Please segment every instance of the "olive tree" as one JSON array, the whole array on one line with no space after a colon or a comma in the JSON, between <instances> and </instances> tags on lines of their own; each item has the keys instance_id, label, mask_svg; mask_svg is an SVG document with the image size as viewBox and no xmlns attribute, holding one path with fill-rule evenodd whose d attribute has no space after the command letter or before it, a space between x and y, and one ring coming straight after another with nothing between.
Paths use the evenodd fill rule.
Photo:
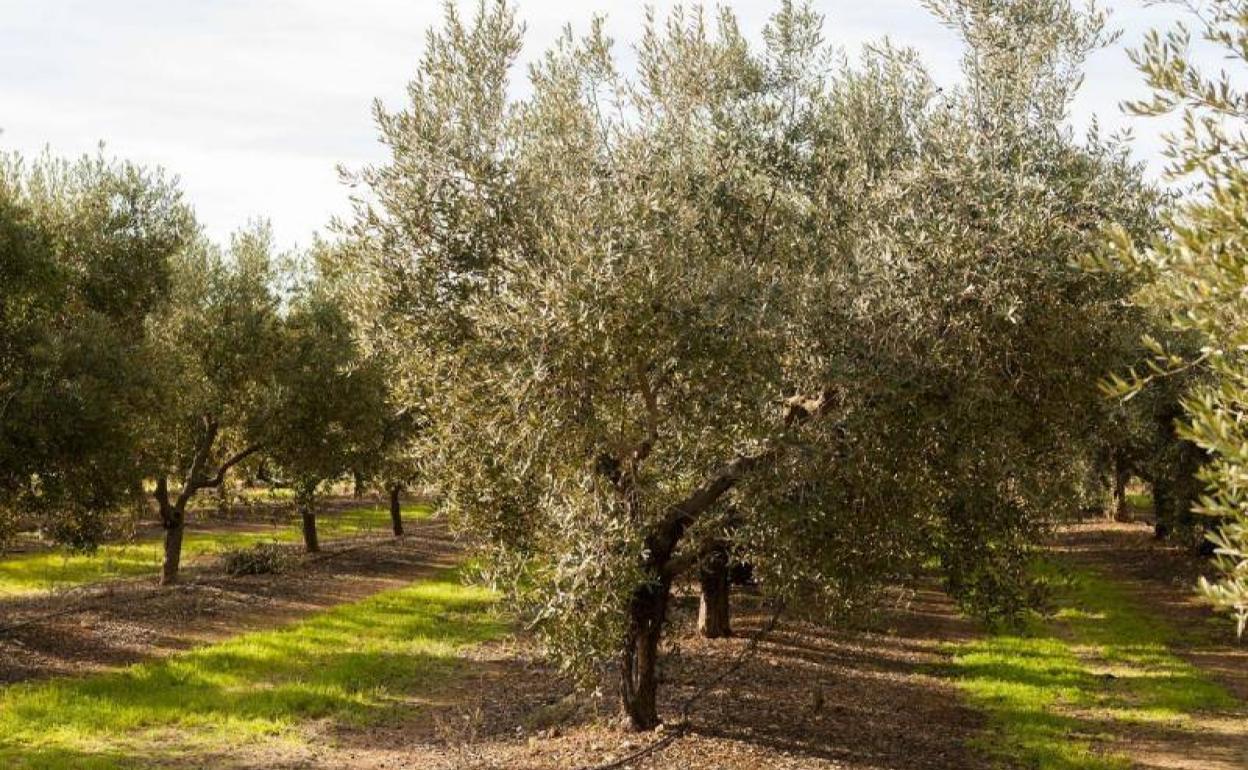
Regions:
<instances>
[{"instance_id":1,"label":"olive tree","mask_svg":"<svg viewBox=\"0 0 1248 770\"><path fill-rule=\"evenodd\" d=\"M1145 367L1114 380L1111 390L1120 394L1134 393L1154 379L1195 372L1200 373L1183 402L1187 417L1171 414L1180 434L1213 456L1199 472L1207 490L1196 509L1210 518L1218 579L1201 581L1200 590L1212 604L1234 615L1241 637L1248 626L1248 494L1243 483L1248 435L1242 417L1248 394L1246 382L1248 339L1245 302L1248 271L1244 218L1248 208L1248 138L1244 133L1248 117L1248 95L1241 84L1248 58L1248 20L1241 4L1227 0L1208 0L1182 5L1192 12L1200 38L1223 54L1226 68L1215 73L1203 69L1188 52L1192 33L1183 25L1163 34L1153 32L1133 55L1153 93L1152 98L1126 106L1140 115L1180 114L1182 128L1169 137L1170 175L1195 181L1194 187L1165 215L1166 232L1141 249L1120 231L1114 234L1115 253L1101 266L1114 266L1145 279L1136 301L1166 313L1180 341L1149 339L1152 356Z\"/></svg>"},{"instance_id":2,"label":"olive tree","mask_svg":"<svg viewBox=\"0 0 1248 770\"><path fill-rule=\"evenodd\" d=\"M1028 2L941 2L933 7L968 45L965 86L941 91L910 52L877 45L852 66L824 43L818 15L784 2L755 48L742 36L731 13L681 12L645 24L633 78L618 71L600 23L579 39L568 33L529 69L529 96L512 99L508 78L522 41L512 8L491 2L466 23L449 4L401 110L375 115L390 161L358 173L360 273L352 303L379 345L401 362L394 392L430 417L420 464L454 522L481 545L491 574L539 628L552 654L577 672L615 664L624 711L638 729L658 724L657 665L674 582L697 572L716 572L724 551L751 563L770 597L812 615L851 610L936 556L957 595L980 606L1012 607L1028 538L1073 477L1069 459L1104 412L1094 381L1115 358L1125 281L1071 268L1108 222L1121 220L1131 233L1148 228L1151 197L1120 148L1094 135L1079 143L1061 125L1084 55L1103 41L1101 20L1055 0Z\"/></svg>"},{"instance_id":3,"label":"olive tree","mask_svg":"<svg viewBox=\"0 0 1248 770\"><path fill-rule=\"evenodd\" d=\"M319 551L315 506L317 490L323 482L339 478L350 471L372 465L379 450L385 412L384 380L363 356L332 274L328 271L323 249L318 249L296 268L295 279L282 322L281 353L275 360L275 391L262 423L252 433L278 467L284 482L293 488L307 552Z\"/></svg>"},{"instance_id":4,"label":"olive tree","mask_svg":"<svg viewBox=\"0 0 1248 770\"><path fill-rule=\"evenodd\" d=\"M58 538L86 547L99 539L106 514L124 502L141 500L143 417L158 408L155 355L145 326L168 300L172 260L196 237L196 225L175 184L159 173L97 155L69 162L44 155L29 162L13 154L0 155L0 348L0 508L33 512Z\"/></svg>"},{"instance_id":5,"label":"olive tree","mask_svg":"<svg viewBox=\"0 0 1248 770\"><path fill-rule=\"evenodd\" d=\"M227 253L203 241L179 255L173 264L169 304L153 321L151 336L157 350L160 404L151 414L146 449L150 474L155 478L155 496L165 537L162 582L173 583L178 575L187 506L199 491L221 485L227 472L263 448L255 424L264 420L272 395L281 342L275 269L268 227L260 225L233 235Z\"/></svg>"}]
</instances>

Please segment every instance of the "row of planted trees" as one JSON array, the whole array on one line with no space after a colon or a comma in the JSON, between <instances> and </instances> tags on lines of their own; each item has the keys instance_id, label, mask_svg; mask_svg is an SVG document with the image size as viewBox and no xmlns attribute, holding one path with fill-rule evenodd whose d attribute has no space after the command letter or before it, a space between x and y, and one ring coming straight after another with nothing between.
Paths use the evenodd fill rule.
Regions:
<instances>
[{"instance_id":1,"label":"row of planted trees","mask_svg":"<svg viewBox=\"0 0 1248 770\"><path fill-rule=\"evenodd\" d=\"M1013 618L1029 603L1028 561L1045 528L1086 504L1089 475L1122 502L1129 477L1148 478L1155 492L1159 534L1176 533L1215 551L1224 579L1204 586L1208 598L1245 618L1245 568L1238 340L1242 333L1242 139L1222 123L1244 112L1229 78L1205 80L1183 60L1183 38L1153 39L1136 56L1159 95L1144 111L1189 106L1188 138L1174 142L1178 171L1205 170L1209 200L1191 204L1147 182L1121 138L1074 135L1065 122L1087 56L1112 39L1101 13L1059 0L930 0L924 5L965 44L961 84L939 88L913 52L879 43L852 64L824 41L822 19L805 7L782 2L757 47L741 35L731 12L678 11L646 22L633 75L622 73L600 23L581 38L568 33L529 67L523 88L511 81L524 36L508 3L482 3L468 21L450 5L400 109L375 114L389 160L357 174L358 214L346 229L349 305L370 347L394 362L393 398L425 419L416 460L453 521L482 547L487 571L567 669L594 678L606 667L618 673L623 710L638 729L658 724L658 664L675 584L698 581L703 634L729 632L728 572L747 564L771 602L823 619L849 614L933 563L962 604L988 617ZM1206 36L1242 58L1245 24L1237 5L1213 1ZM1153 375L1117 389L1105 379L1149 357Z\"/></svg>"},{"instance_id":2,"label":"row of planted trees","mask_svg":"<svg viewBox=\"0 0 1248 770\"><path fill-rule=\"evenodd\" d=\"M1097 384L1162 344L1189 351L1192 336L1169 329L1164 305L1145 301L1157 276L1103 258L1109 230L1125 255L1157 243L1171 199L1146 182L1122 143L1094 132L1078 138L1064 124L1087 55L1106 42L1103 16L1059 0L932 0L926 4L965 44L961 83L939 88L913 52L880 43L852 64L824 41L820 16L783 2L756 46L743 36L730 12L681 11L646 22L633 75L623 74L599 22L536 58L521 89L511 82L523 35L509 4L484 2L467 21L449 4L443 29L432 34L405 107L375 113L388 159L355 175L357 214L295 270L279 270L263 232L242 233L224 254L204 244L172 186L122 165L6 167L0 213L6 281L0 400L0 479L8 508L101 511L151 478L174 552L192 495L262 454L298 493L310 546L316 543L310 502L320 481L356 469L391 481L420 474L460 532L480 546L483 567L569 671L591 678L613 668L625 712L638 729L658 724L658 665L675 585L698 580L706 634L728 631L728 571L747 563L766 598L798 615L841 618L935 563L952 593L970 609L991 617L1013 617L1028 603L1027 561L1045 526L1080 507L1089 474L1145 475L1172 491L1204 462L1185 438L1215 449L1197 427L1176 427L1186 380L1126 402L1105 399ZM1237 497L1215 497L1203 507L1228 519ZM1208 479L1229 478L1234 466L1215 464Z\"/></svg>"},{"instance_id":3,"label":"row of planted trees","mask_svg":"<svg viewBox=\"0 0 1248 770\"><path fill-rule=\"evenodd\" d=\"M0 505L11 531L18 517L36 521L58 539L83 548L99 542L117 509L134 502L146 508L150 489L165 533L164 582L176 580L188 507L199 492L220 486L233 468L255 473L262 461L271 478L294 490L308 550L318 549L313 502L319 485L351 471L384 478L393 488L402 478L395 452L405 437L405 418L390 406L378 363L363 355L337 292L328 246L321 245L300 257L277 255L264 225L241 231L223 249L205 239L175 185L160 175L98 157L70 163L42 156L31 163L9 154L0 159L0 332Z\"/></svg>"},{"instance_id":4,"label":"row of planted trees","mask_svg":"<svg viewBox=\"0 0 1248 770\"><path fill-rule=\"evenodd\" d=\"M606 666L618 672L623 709L638 729L658 724L658 662L675 584L697 577L703 591L702 628L711 635L728 630L726 567L748 563L766 596L795 613L827 618L848 614L933 563L965 606L990 616L1014 616L1027 605L1027 560L1046 525L1078 509L1088 473L1112 468L1169 479L1174 420L1178 394L1114 403L1098 391L1098 381L1145 356L1145 336L1168 336L1161 312L1134 301L1145 281L1138 273L1082 269L1113 228L1128 247L1156 238L1168 197L1147 182L1121 142L1093 132L1077 138L1064 124L1087 55L1107 42L1103 16L1059 0L932 0L925 5L965 43L961 84L940 89L913 52L880 43L851 64L824 41L822 18L804 7L783 2L756 47L742 35L730 12L681 11L646 22L634 76L621 72L600 23L581 38L568 33L534 62L521 89L511 81L523 33L507 3L483 3L469 20L448 6L444 28L433 34L404 108L375 115L390 158L357 174L358 214L348 232L350 306L371 347L395 362L394 398L426 419L417 460L453 522L482 546L488 572L568 669L592 678Z\"/></svg>"}]
</instances>

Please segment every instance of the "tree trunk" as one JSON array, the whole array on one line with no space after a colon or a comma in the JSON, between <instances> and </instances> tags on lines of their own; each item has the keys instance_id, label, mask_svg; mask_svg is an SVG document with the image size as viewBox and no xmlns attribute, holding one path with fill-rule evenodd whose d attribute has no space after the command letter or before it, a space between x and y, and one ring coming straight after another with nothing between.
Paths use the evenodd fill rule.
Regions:
<instances>
[{"instance_id":1,"label":"tree trunk","mask_svg":"<svg viewBox=\"0 0 1248 770\"><path fill-rule=\"evenodd\" d=\"M700 586L700 596L698 620L698 630L704 638L721 638L731 636L730 619L730 577L728 548L722 543L716 543L701 564L699 576Z\"/></svg>"},{"instance_id":2,"label":"tree trunk","mask_svg":"<svg viewBox=\"0 0 1248 770\"><path fill-rule=\"evenodd\" d=\"M184 505L180 505L185 495L180 495L175 503L170 501L167 477L162 476L157 479L156 497L159 507L159 513L161 525L165 532L163 550L163 555L160 584L169 585L176 583L179 575L181 551L185 526Z\"/></svg>"},{"instance_id":3,"label":"tree trunk","mask_svg":"<svg viewBox=\"0 0 1248 770\"><path fill-rule=\"evenodd\" d=\"M183 537L185 525L182 517L178 516L174 522L165 525L164 550L160 583L164 585L171 585L177 582L179 571Z\"/></svg>"},{"instance_id":4,"label":"tree trunk","mask_svg":"<svg viewBox=\"0 0 1248 770\"><path fill-rule=\"evenodd\" d=\"M1168 537L1170 532L1170 500L1169 485L1167 481L1161 478L1156 478L1153 483L1152 488L1154 515L1154 535L1156 539L1164 539Z\"/></svg>"},{"instance_id":5,"label":"tree trunk","mask_svg":"<svg viewBox=\"0 0 1248 770\"><path fill-rule=\"evenodd\" d=\"M670 592L670 579L662 578L654 583L635 588L630 604L627 631L621 658L621 697L623 708L634 730L650 730L661 724L657 711L657 668L658 650Z\"/></svg>"},{"instance_id":6,"label":"tree trunk","mask_svg":"<svg viewBox=\"0 0 1248 770\"><path fill-rule=\"evenodd\" d=\"M389 507L394 537L401 537L404 535L400 501L400 486L394 483L389 490Z\"/></svg>"},{"instance_id":7,"label":"tree trunk","mask_svg":"<svg viewBox=\"0 0 1248 770\"><path fill-rule=\"evenodd\" d=\"M299 505L302 523L302 531L306 550L309 554L319 552L319 545L316 518L313 507L313 502L309 497L301 500Z\"/></svg>"},{"instance_id":8,"label":"tree trunk","mask_svg":"<svg viewBox=\"0 0 1248 770\"><path fill-rule=\"evenodd\" d=\"M361 498L364 494L365 480L363 475L356 471L352 471L353 483L353 497L357 499Z\"/></svg>"},{"instance_id":9,"label":"tree trunk","mask_svg":"<svg viewBox=\"0 0 1248 770\"><path fill-rule=\"evenodd\" d=\"M1126 496L1126 489L1130 476L1130 472L1126 463L1120 458L1115 458L1114 465L1114 473L1112 493L1112 508L1111 515L1115 521L1127 521L1131 518Z\"/></svg>"}]
</instances>

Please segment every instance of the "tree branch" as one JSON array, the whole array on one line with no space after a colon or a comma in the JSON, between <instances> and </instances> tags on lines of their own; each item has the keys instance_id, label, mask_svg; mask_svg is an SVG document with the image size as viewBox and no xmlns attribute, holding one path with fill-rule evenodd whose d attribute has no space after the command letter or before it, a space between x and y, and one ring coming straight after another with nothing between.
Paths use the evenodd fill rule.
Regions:
<instances>
[{"instance_id":1,"label":"tree branch","mask_svg":"<svg viewBox=\"0 0 1248 770\"><path fill-rule=\"evenodd\" d=\"M224 462L213 477L200 480L198 488L208 488L220 485L224 480L225 474L233 467L258 451L263 448L263 444L256 443L236 454Z\"/></svg>"}]
</instances>

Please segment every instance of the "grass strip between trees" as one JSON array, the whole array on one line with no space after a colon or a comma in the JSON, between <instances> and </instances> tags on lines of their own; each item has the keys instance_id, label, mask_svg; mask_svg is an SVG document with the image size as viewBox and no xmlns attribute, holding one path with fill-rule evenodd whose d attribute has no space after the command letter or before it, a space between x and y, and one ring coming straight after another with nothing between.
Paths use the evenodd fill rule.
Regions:
<instances>
[{"instance_id":1,"label":"grass strip between trees","mask_svg":"<svg viewBox=\"0 0 1248 770\"><path fill-rule=\"evenodd\" d=\"M1052 589L1053 613L1045 620L1036 620L1018 634L999 634L952 646L951 674L972 704L988 714L990 728L982 748L1011 766L1061 770L1125 770L1131 763L1113 749L1113 736L1154 726L1195 729L1192 720L1199 715L1234 708L1236 700L1202 671L1174 655L1168 647L1178 634L1169 624L1139 608L1122 586L1091 571L1060 562L1045 562L1037 567Z\"/></svg>"},{"instance_id":2,"label":"grass strip between trees","mask_svg":"<svg viewBox=\"0 0 1248 770\"><path fill-rule=\"evenodd\" d=\"M161 568L162 544L159 535L134 542L103 544L93 552L77 552L61 547L44 551L10 555L0 559L0 597L29 595L59 588L67 588L114 579L157 574ZM292 521L253 531L188 528L184 549L184 558L189 560L263 542L297 542L301 536L296 524ZM318 517L318 527L323 537L332 539L390 530L389 510L380 505L324 514ZM426 506L410 506L403 511L408 520L427 518L431 510Z\"/></svg>"},{"instance_id":3,"label":"grass strip between trees","mask_svg":"<svg viewBox=\"0 0 1248 770\"><path fill-rule=\"evenodd\" d=\"M330 610L283 629L248 634L172 657L90 677L15 685L0 692L0 767L22 770L101 770L196 763L194 759L269 741L300 742L300 722L329 718L340 724L363 725L399 718L460 671L459 648L501 636L508 627L490 590L464 585L454 569L436 577Z\"/></svg>"}]
</instances>

